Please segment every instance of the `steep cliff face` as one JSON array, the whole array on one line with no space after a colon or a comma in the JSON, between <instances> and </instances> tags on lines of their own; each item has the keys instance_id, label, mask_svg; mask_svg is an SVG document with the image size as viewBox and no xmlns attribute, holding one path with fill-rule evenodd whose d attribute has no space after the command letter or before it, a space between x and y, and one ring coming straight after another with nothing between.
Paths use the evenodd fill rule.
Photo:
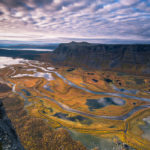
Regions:
<instances>
[{"instance_id":1,"label":"steep cliff face","mask_svg":"<svg viewBox=\"0 0 150 150\"><path fill-rule=\"evenodd\" d=\"M24 150L24 149L20 143L20 142L13 127L12 126L11 122L8 118L3 107L3 105L1 101L0 102L0 150Z\"/></svg>"},{"instance_id":2,"label":"steep cliff face","mask_svg":"<svg viewBox=\"0 0 150 150\"><path fill-rule=\"evenodd\" d=\"M150 74L150 45L113 45L95 44L91 44L84 42L80 43L73 42L66 44L60 44L58 48L54 51L53 55L53 59L52 59L54 63L60 64L77 67L84 67L93 69L97 69L108 70L124 72L138 74Z\"/></svg>"}]
</instances>

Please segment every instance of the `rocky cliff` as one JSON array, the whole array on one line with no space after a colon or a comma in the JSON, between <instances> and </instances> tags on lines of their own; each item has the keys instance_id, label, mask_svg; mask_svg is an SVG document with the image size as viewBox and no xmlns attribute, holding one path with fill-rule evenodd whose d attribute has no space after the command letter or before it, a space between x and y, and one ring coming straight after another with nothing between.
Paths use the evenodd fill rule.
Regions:
<instances>
[{"instance_id":1,"label":"rocky cliff","mask_svg":"<svg viewBox=\"0 0 150 150\"><path fill-rule=\"evenodd\" d=\"M11 122L8 118L3 107L3 105L1 101L0 102L0 150L24 150L24 149L20 143L20 142L16 133L13 127L12 126Z\"/></svg>"},{"instance_id":2,"label":"rocky cliff","mask_svg":"<svg viewBox=\"0 0 150 150\"><path fill-rule=\"evenodd\" d=\"M138 74L150 74L150 45L119 45L115 45L95 44L91 44L84 42L79 43L73 42L66 44L60 44L59 46L53 53L52 59L53 63L75 67L83 67L92 69L96 69L109 70L123 72Z\"/></svg>"}]
</instances>

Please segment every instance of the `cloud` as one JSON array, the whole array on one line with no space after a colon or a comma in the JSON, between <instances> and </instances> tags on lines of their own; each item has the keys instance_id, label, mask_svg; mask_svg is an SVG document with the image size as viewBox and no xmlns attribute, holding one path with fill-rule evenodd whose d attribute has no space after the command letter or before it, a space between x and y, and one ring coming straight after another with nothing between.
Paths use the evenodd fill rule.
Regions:
<instances>
[{"instance_id":1,"label":"cloud","mask_svg":"<svg viewBox=\"0 0 150 150\"><path fill-rule=\"evenodd\" d=\"M109 42L113 41L120 42L134 41L141 42L150 40L150 1L146 0L142 1L142 0L89 0L20 0L0 0L0 40L19 40L32 41L37 40L43 42L44 40L50 42L54 40L62 42L70 39L84 40L96 42L101 39L101 41Z\"/></svg>"},{"instance_id":2,"label":"cloud","mask_svg":"<svg viewBox=\"0 0 150 150\"><path fill-rule=\"evenodd\" d=\"M4 14L1 10L0 12L0 16Z\"/></svg>"},{"instance_id":3,"label":"cloud","mask_svg":"<svg viewBox=\"0 0 150 150\"><path fill-rule=\"evenodd\" d=\"M6 6L7 8L12 9L10 8L24 7L26 6L26 1L24 0L19 1L21 0L0 0L0 3Z\"/></svg>"},{"instance_id":4,"label":"cloud","mask_svg":"<svg viewBox=\"0 0 150 150\"><path fill-rule=\"evenodd\" d=\"M139 2L139 0L120 0L121 4L129 6L135 4Z\"/></svg>"}]
</instances>

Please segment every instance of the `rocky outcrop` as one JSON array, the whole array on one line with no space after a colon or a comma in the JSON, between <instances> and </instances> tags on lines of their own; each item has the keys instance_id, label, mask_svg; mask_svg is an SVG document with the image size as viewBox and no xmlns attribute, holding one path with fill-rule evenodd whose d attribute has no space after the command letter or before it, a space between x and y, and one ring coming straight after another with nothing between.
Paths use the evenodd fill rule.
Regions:
<instances>
[{"instance_id":1,"label":"rocky outcrop","mask_svg":"<svg viewBox=\"0 0 150 150\"><path fill-rule=\"evenodd\" d=\"M0 93L8 92L12 90L11 89L8 85L3 83L0 81Z\"/></svg>"},{"instance_id":2,"label":"rocky outcrop","mask_svg":"<svg viewBox=\"0 0 150 150\"><path fill-rule=\"evenodd\" d=\"M53 53L52 59L53 63L61 65L65 65L75 67L83 67L92 69L96 69L109 70L123 72L138 74L150 74L150 45L121 45L117 44L117 45L96 44L91 44L84 42L79 43L73 42L66 44L60 44L59 46Z\"/></svg>"},{"instance_id":3,"label":"rocky outcrop","mask_svg":"<svg viewBox=\"0 0 150 150\"><path fill-rule=\"evenodd\" d=\"M12 125L11 122L8 118L3 107L3 105L1 101L0 102L0 150L2 149L3 150L24 150L24 149L21 144L15 131L15 130Z\"/></svg>"}]
</instances>

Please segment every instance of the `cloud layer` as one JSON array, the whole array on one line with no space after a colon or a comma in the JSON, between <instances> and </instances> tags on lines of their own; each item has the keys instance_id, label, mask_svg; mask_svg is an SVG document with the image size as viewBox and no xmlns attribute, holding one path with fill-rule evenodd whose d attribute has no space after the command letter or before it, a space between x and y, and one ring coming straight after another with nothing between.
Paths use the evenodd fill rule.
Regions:
<instances>
[{"instance_id":1,"label":"cloud layer","mask_svg":"<svg viewBox=\"0 0 150 150\"><path fill-rule=\"evenodd\" d=\"M123 43L130 42L144 43L150 42L150 0L0 0L0 40L32 41L51 42L67 42L72 40L83 41L114 43L118 43L119 41Z\"/></svg>"}]
</instances>

